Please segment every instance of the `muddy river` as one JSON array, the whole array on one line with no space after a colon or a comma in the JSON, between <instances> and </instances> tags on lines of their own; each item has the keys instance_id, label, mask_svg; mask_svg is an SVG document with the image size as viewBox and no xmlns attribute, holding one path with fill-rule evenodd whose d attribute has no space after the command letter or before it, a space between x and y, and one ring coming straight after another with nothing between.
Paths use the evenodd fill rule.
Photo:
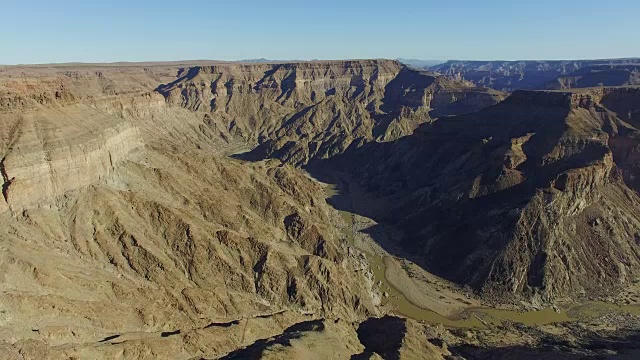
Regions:
<instances>
[{"instance_id":1,"label":"muddy river","mask_svg":"<svg viewBox=\"0 0 640 360\"><path fill-rule=\"evenodd\" d=\"M355 221L355 216L352 212L339 210L342 218L348 224L344 234L350 246L356 248L365 254L374 276L374 281L379 284L380 292L388 295L383 297L382 304L389 307L396 313L414 319L436 324L441 324L447 327L470 328L484 328L489 326L498 325L505 321L515 322L530 325L543 325L587 318L608 312L626 312L640 315L640 306L636 305L619 306L614 304L599 302L591 302L562 309L545 308L541 310L527 311L506 310L484 307L470 306L462 311L459 315L446 317L427 308L421 307L411 302L399 288L389 281L388 262L393 257L356 245L355 238L358 231ZM335 196L338 192L336 185L324 185L328 198Z\"/></svg>"}]
</instances>

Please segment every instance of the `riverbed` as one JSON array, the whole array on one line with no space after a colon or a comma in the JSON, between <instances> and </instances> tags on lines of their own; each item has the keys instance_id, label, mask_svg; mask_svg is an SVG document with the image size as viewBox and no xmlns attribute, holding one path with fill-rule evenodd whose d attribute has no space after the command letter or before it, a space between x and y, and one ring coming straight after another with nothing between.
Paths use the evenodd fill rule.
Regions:
<instances>
[{"instance_id":1,"label":"riverbed","mask_svg":"<svg viewBox=\"0 0 640 360\"><path fill-rule=\"evenodd\" d=\"M387 308L391 312L411 318L452 328L484 328L501 325L505 322L513 322L528 325L543 325L570 321L587 318L594 314L617 312L625 312L640 315L640 306L636 305L619 306L614 304L599 302L592 302L560 308L549 307L537 310L524 311L492 308L480 303L442 279L438 279L432 274L425 274L422 279L405 271L406 267L415 266L404 259L392 256L383 249L363 230L373 225L382 226L371 219L358 215L353 211L339 210L342 219L346 224L344 235L348 245L364 253L374 276L374 281L383 297L381 306ZM353 186L338 185L323 183L328 199L338 195L352 197L359 195L354 193ZM343 203L342 208L350 208ZM433 280L422 281L426 278Z\"/></svg>"}]
</instances>

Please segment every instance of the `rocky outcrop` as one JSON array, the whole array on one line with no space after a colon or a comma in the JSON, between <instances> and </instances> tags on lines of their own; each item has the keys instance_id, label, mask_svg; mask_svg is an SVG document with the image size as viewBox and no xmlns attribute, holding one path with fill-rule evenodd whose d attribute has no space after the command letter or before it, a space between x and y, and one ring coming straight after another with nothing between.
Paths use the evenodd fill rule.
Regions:
<instances>
[{"instance_id":1,"label":"rocky outcrop","mask_svg":"<svg viewBox=\"0 0 640 360\"><path fill-rule=\"evenodd\" d=\"M357 331L358 337L365 349L361 354L356 355L351 359L374 359L378 358L395 360L410 359L442 359L452 355L447 349L447 345L440 339L430 338L435 335L434 329L426 327L414 321L394 316L388 315L380 318L370 318L360 324Z\"/></svg>"},{"instance_id":2,"label":"rocky outcrop","mask_svg":"<svg viewBox=\"0 0 640 360\"><path fill-rule=\"evenodd\" d=\"M130 152L142 146L142 140L138 129L130 124L117 119L94 112L82 106L73 106L51 112L44 116L40 114L27 114L18 116L15 122L11 142L2 159L3 171L3 192L6 205L14 211L18 211L35 206L53 206L56 200L68 192L94 183L112 173L118 164L126 159ZM84 126L78 127L80 120Z\"/></svg>"}]
</instances>

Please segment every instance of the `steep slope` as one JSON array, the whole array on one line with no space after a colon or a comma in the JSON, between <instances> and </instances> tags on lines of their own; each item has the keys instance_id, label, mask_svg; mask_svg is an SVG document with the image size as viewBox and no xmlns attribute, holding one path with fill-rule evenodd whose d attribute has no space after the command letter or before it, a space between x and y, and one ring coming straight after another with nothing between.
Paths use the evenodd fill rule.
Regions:
<instances>
[{"instance_id":1,"label":"steep slope","mask_svg":"<svg viewBox=\"0 0 640 360\"><path fill-rule=\"evenodd\" d=\"M639 133L630 117L638 112L637 89L607 88L576 93L519 91L498 105L470 114L442 118L431 124L422 125L415 134L392 143L369 144L326 162L317 163L318 168L339 168L368 190L375 200L361 206L360 212L404 231L407 237L402 245L415 260L429 271L462 284L467 284L498 300L539 297L547 301L578 295L598 296L625 286L640 276L640 219L636 161Z\"/></svg>"},{"instance_id":2,"label":"steep slope","mask_svg":"<svg viewBox=\"0 0 640 360\"><path fill-rule=\"evenodd\" d=\"M319 318L340 318L352 322L376 313L377 294L367 265L345 253L341 234L331 224L342 220L326 203L324 189L297 169L274 160L248 164L223 156L233 145L208 126L201 116L183 108L167 106L164 97L152 91L162 79L171 78L181 69L162 66L151 67L67 69L36 68L26 75L15 70L2 78L1 138L3 195L0 217L0 267L2 274L0 305L0 343L25 354L35 352L39 358L190 358L194 356L220 356L261 338L275 335L296 323ZM234 337L223 333L227 327L235 330Z\"/></svg>"},{"instance_id":3,"label":"steep slope","mask_svg":"<svg viewBox=\"0 0 640 360\"><path fill-rule=\"evenodd\" d=\"M313 62L276 64L250 64L224 65L184 69L176 81L158 88L169 104L178 105L201 114L209 124L220 131L225 138L240 138L247 142L260 145L252 159L277 156L299 165L307 163L311 158L326 158L342 152L353 144L357 146L373 140L389 141L411 133L419 124L438 116L473 111L500 101L504 97L498 92L476 88L470 84L433 76L428 73L411 70L396 61L382 60Z\"/></svg>"},{"instance_id":4,"label":"steep slope","mask_svg":"<svg viewBox=\"0 0 640 360\"><path fill-rule=\"evenodd\" d=\"M458 61L454 60L430 67L430 70L449 76L470 81L478 86L483 86L507 92L524 89L535 90L546 89L549 83L555 82L558 77L564 77L585 67L598 66L635 65L640 64L640 59L605 59L601 60L531 61Z\"/></svg>"}]
</instances>

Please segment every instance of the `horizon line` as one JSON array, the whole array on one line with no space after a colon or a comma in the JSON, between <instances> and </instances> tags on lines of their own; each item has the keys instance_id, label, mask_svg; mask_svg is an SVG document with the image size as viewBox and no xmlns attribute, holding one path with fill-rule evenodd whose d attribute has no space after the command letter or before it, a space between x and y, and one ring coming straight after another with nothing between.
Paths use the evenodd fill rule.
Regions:
<instances>
[{"instance_id":1,"label":"horizon line","mask_svg":"<svg viewBox=\"0 0 640 360\"><path fill-rule=\"evenodd\" d=\"M408 57L386 58L346 58L324 59L295 59L281 60L261 58L253 58L237 60L197 59L169 60L124 61L88 62L78 61L62 62L40 63L28 63L0 64L0 67L44 66L80 66L103 65L107 66L126 65L140 65L187 64L212 63L215 64L252 64L261 63L270 64L322 62L343 61L364 61L377 60L400 61L404 60L413 61L425 61L423 62L438 61L443 63L450 62L541 62L602 61L625 60L640 60L640 56L632 56L630 57L596 58L554 59L454 59L436 59Z\"/></svg>"}]
</instances>

